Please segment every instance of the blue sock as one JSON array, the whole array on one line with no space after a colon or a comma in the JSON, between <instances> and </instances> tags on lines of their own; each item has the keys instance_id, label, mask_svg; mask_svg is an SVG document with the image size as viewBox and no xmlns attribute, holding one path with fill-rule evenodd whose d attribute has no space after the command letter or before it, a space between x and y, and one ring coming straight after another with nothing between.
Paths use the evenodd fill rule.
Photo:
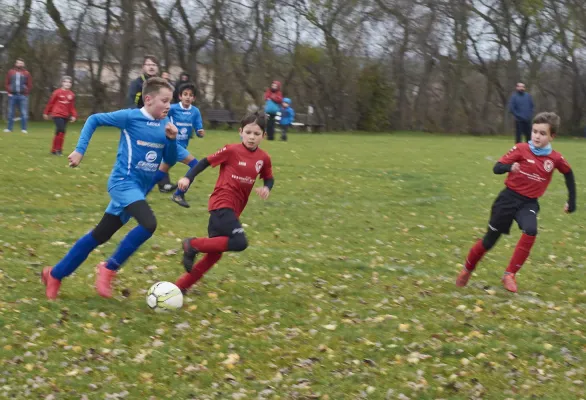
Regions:
<instances>
[{"instance_id":1,"label":"blue sock","mask_svg":"<svg viewBox=\"0 0 586 400\"><path fill-rule=\"evenodd\" d=\"M160 170L157 170L154 177L152 182L147 191L146 194L150 193L156 184L168 174Z\"/></svg>"},{"instance_id":2,"label":"blue sock","mask_svg":"<svg viewBox=\"0 0 586 400\"><path fill-rule=\"evenodd\" d=\"M194 159L188 163L188 165L190 169L197 165L198 161L197 159ZM174 195L177 196L182 196L186 193L185 192L178 188L175 193Z\"/></svg>"},{"instance_id":3,"label":"blue sock","mask_svg":"<svg viewBox=\"0 0 586 400\"><path fill-rule=\"evenodd\" d=\"M60 280L70 275L86 260L89 255L99 244L97 240L92 236L90 232L78 240L65 256L65 257L58 262L51 270L51 276Z\"/></svg>"},{"instance_id":4,"label":"blue sock","mask_svg":"<svg viewBox=\"0 0 586 400\"><path fill-rule=\"evenodd\" d=\"M106 269L114 270L118 270L127 259L145 242L152 236L152 233L140 225L130 231L120 243L118 247L107 263Z\"/></svg>"}]
</instances>

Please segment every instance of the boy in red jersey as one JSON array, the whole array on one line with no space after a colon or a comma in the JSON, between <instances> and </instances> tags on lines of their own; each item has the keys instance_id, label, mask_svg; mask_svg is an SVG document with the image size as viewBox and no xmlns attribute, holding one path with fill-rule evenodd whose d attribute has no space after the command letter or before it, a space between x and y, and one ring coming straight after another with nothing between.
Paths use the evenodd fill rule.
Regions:
<instances>
[{"instance_id":1,"label":"boy in red jersey","mask_svg":"<svg viewBox=\"0 0 586 400\"><path fill-rule=\"evenodd\" d=\"M56 155L62 155L66 124L69 120L74 123L77 118L77 112L75 108L75 96L74 92L70 90L72 86L72 78L68 76L64 76L61 81L62 87L54 91L45 108L43 115L43 119L48 120L51 116L55 122L56 129L51 150L51 154Z\"/></svg>"},{"instance_id":2,"label":"boy in red jersey","mask_svg":"<svg viewBox=\"0 0 586 400\"><path fill-rule=\"evenodd\" d=\"M256 193L264 200L268 198L274 183L270 156L258 147L265 135L265 115L256 113L247 116L241 121L240 134L243 142L225 146L214 154L199 161L178 183L178 187L185 192L196 176L209 166L215 167L220 165L220 173L213 192L209 200L208 208L210 215L207 238L188 238L183 241L183 264L186 271L175 283L184 292L199 280L222 256L225 251L242 251L247 248L248 243L239 218L247 203L250 194L258 176L264 180L264 186L256 189ZM195 259L198 253L205 253L204 257L194 265Z\"/></svg>"},{"instance_id":3,"label":"boy in red jersey","mask_svg":"<svg viewBox=\"0 0 586 400\"><path fill-rule=\"evenodd\" d=\"M552 178L553 170L557 169L564 175L569 194L568 201L565 206L565 212L572 213L576 208L576 192L574 176L570 166L560 153L552 150L550 143L558 132L560 124L560 117L552 112L542 112L533 119L531 142L516 145L496 163L493 170L495 174L509 173L505 181L506 188L499 194L492 207L492 211L486 235L473 246L468 255L465 264L456 281L457 286L462 287L466 285L477 264L486 252L492 248L502 234L509 234L514 219L518 224L523 233L502 279L505 289L512 292L517 292L516 275L529 255L537 234L537 214L539 210L538 198L544 194Z\"/></svg>"}]
</instances>

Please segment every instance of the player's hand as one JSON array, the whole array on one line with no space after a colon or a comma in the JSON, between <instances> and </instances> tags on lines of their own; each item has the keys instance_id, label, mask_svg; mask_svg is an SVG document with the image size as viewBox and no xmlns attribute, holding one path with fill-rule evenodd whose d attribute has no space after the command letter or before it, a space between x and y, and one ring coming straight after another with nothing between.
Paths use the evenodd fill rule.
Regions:
<instances>
[{"instance_id":1,"label":"player's hand","mask_svg":"<svg viewBox=\"0 0 586 400\"><path fill-rule=\"evenodd\" d=\"M73 123L77 120L76 119L75 117L71 117L70 120L71 123Z\"/></svg>"},{"instance_id":2,"label":"player's hand","mask_svg":"<svg viewBox=\"0 0 586 400\"><path fill-rule=\"evenodd\" d=\"M47 114L43 114L43 119L45 120L49 120L49 116Z\"/></svg>"},{"instance_id":3,"label":"player's hand","mask_svg":"<svg viewBox=\"0 0 586 400\"><path fill-rule=\"evenodd\" d=\"M511 173L518 173L520 170L520 164L517 162L516 162L512 165L511 169Z\"/></svg>"},{"instance_id":4,"label":"player's hand","mask_svg":"<svg viewBox=\"0 0 586 400\"><path fill-rule=\"evenodd\" d=\"M270 194L270 189L266 186L261 187L263 188L256 188L255 190L259 197L264 200L268 199L268 198Z\"/></svg>"},{"instance_id":5,"label":"player's hand","mask_svg":"<svg viewBox=\"0 0 586 400\"><path fill-rule=\"evenodd\" d=\"M78 166L82 160L84 155L76 151L73 151L68 157L69 163L69 167L74 168Z\"/></svg>"},{"instance_id":6,"label":"player's hand","mask_svg":"<svg viewBox=\"0 0 586 400\"><path fill-rule=\"evenodd\" d=\"M571 208L569 204L570 203L566 203L564 209L565 212L568 213L572 213L574 212L576 208L574 204Z\"/></svg>"},{"instance_id":7,"label":"player's hand","mask_svg":"<svg viewBox=\"0 0 586 400\"><path fill-rule=\"evenodd\" d=\"M165 133L167 137L168 138L172 140L176 139L177 133L178 135L178 130L176 126L170 122L168 122L165 128Z\"/></svg>"},{"instance_id":8,"label":"player's hand","mask_svg":"<svg viewBox=\"0 0 586 400\"><path fill-rule=\"evenodd\" d=\"M205 132L204 129L200 129L202 130L198 130L197 133L196 133L199 138L203 138L205 136Z\"/></svg>"},{"instance_id":9,"label":"player's hand","mask_svg":"<svg viewBox=\"0 0 586 400\"><path fill-rule=\"evenodd\" d=\"M186 191L188 190L191 183L189 179L190 178L184 177L180 179L179 178L178 184L177 182L178 188L182 191Z\"/></svg>"}]
</instances>

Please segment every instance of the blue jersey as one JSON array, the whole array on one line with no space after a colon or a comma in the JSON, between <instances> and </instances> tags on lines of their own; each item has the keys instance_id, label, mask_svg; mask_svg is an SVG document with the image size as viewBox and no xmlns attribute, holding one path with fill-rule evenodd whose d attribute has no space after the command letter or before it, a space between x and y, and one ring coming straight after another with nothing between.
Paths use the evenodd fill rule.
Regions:
<instances>
[{"instance_id":1,"label":"blue jersey","mask_svg":"<svg viewBox=\"0 0 586 400\"><path fill-rule=\"evenodd\" d=\"M127 183L132 183L145 192L149 190L159 165L164 157L167 164L174 165L177 160L177 146L176 141L167 138L165 132L165 125L169 122L168 118L157 120L148 114L145 109L127 109L109 113L101 113L90 116L83 127L75 150L84 155L91 137L98 126L113 126L120 129L121 133L116 160L108 182L108 192L119 186L123 188L128 186Z\"/></svg>"},{"instance_id":2,"label":"blue jersey","mask_svg":"<svg viewBox=\"0 0 586 400\"><path fill-rule=\"evenodd\" d=\"M192 133L194 129L198 137L202 137L197 132L203 129L202 117L199 109L191 104L189 108L184 108L180 102L172 105L168 115L172 123L178 128L177 140L177 144L187 149Z\"/></svg>"}]
</instances>

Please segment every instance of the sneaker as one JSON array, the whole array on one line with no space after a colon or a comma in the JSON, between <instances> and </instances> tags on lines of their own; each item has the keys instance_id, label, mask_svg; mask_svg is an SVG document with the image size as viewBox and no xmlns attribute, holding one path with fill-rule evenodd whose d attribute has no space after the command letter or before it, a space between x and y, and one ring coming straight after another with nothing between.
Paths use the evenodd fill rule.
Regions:
<instances>
[{"instance_id":1,"label":"sneaker","mask_svg":"<svg viewBox=\"0 0 586 400\"><path fill-rule=\"evenodd\" d=\"M465 268L463 268L456 280L456 286L461 287L465 287L467 284L472 274L473 273Z\"/></svg>"},{"instance_id":2,"label":"sneaker","mask_svg":"<svg viewBox=\"0 0 586 400\"><path fill-rule=\"evenodd\" d=\"M51 151L50 154L56 156L57 154L58 156L57 151Z\"/></svg>"},{"instance_id":3,"label":"sneaker","mask_svg":"<svg viewBox=\"0 0 586 400\"><path fill-rule=\"evenodd\" d=\"M46 295L49 300L55 300L58 296L59 288L60 290L61 281L51 276L52 267L45 267L42 272L41 277L43 283L46 287Z\"/></svg>"},{"instance_id":4,"label":"sneaker","mask_svg":"<svg viewBox=\"0 0 586 400\"><path fill-rule=\"evenodd\" d=\"M193 276L189 273L185 273L176 281L175 285L181 290L182 294L186 294L188 289L195 283L195 277Z\"/></svg>"},{"instance_id":5,"label":"sneaker","mask_svg":"<svg viewBox=\"0 0 586 400\"><path fill-rule=\"evenodd\" d=\"M21 130L21 133L26 134L28 133L27 130Z\"/></svg>"},{"instance_id":6,"label":"sneaker","mask_svg":"<svg viewBox=\"0 0 586 400\"><path fill-rule=\"evenodd\" d=\"M511 292L516 293L518 289L517 286L515 274L510 273L506 273L503 277L502 279L503 285L505 289Z\"/></svg>"},{"instance_id":7,"label":"sneaker","mask_svg":"<svg viewBox=\"0 0 586 400\"><path fill-rule=\"evenodd\" d=\"M55 155L60 156L64 155L63 154L62 151L56 151Z\"/></svg>"},{"instance_id":8,"label":"sneaker","mask_svg":"<svg viewBox=\"0 0 586 400\"><path fill-rule=\"evenodd\" d=\"M186 208L190 208L190 204L186 201L184 197L180 195L176 195L174 194L171 198L172 202L173 201L179 205Z\"/></svg>"},{"instance_id":9,"label":"sneaker","mask_svg":"<svg viewBox=\"0 0 586 400\"><path fill-rule=\"evenodd\" d=\"M95 286L96 290L100 296L107 298L112 298L112 281L116 275L116 271L110 270L106 268L107 262L100 262L96 267L96 277Z\"/></svg>"},{"instance_id":10,"label":"sneaker","mask_svg":"<svg viewBox=\"0 0 586 400\"><path fill-rule=\"evenodd\" d=\"M183 248L183 265L186 272L190 273L194 264L196 258L199 251L193 247L192 247L190 243L193 238L188 238L183 240L182 244Z\"/></svg>"},{"instance_id":11,"label":"sneaker","mask_svg":"<svg viewBox=\"0 0 586 400\"><path fill-rule=\"evenodd\" d=\"M12 131L8 129L4 129L4 133L11 133Z\"/></svg>"},{"instance_id":12,"label":"sneaker","mask_svg":"<svg viewBox=\"0 0 586 400\"><path fill-rule=\"evenodd\" d=\"M166 184L161 187L160 185L159 187L159 191L162 193L168 193L172 192L176 190L178 186L175 184Z\"/></svg>"}]
</instances>

